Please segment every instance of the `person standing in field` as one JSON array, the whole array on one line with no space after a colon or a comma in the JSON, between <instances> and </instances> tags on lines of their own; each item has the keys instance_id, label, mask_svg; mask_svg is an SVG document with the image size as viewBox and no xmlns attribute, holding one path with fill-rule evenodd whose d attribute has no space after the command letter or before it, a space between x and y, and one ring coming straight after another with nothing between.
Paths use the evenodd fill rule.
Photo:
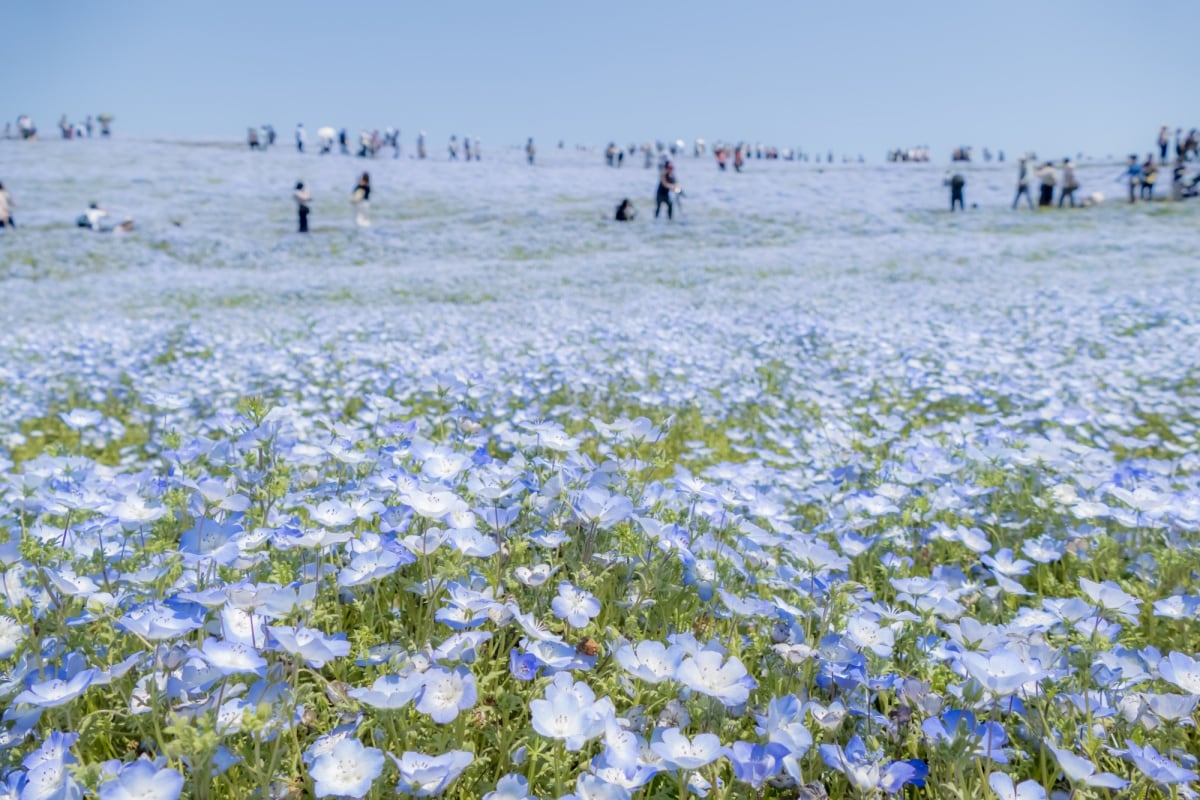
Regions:
<instances>
[{"instance_id":1,"label":"person standing in field","mask_svg":"<svg viewBox=\"0 0 1200 800\"><path fill-rule=\"evenodd\" d=\"M308 224L308 217L310 209L311 195L303 182L297 182L293 195L298 207L299 223L298 233L309 233Z\"/></svg>"},{"instance_id":2,"label":"person standing in field","mask_svg":"<svg viewBox=\"0 0 1200 800\"><path fill-rule=\"evenodd\" d=\"M4 188L3 184L0 182L0 228L16 228L11 211L15 204L10 194Z\"/></svg>"},{"instance_id":3,"label":"person standing in field","mask_svg":"<svg viewBox=\"0 0 1200 800\"><path fill-rule=\"evenodd\" d=\"M1058 205L1059 208L1064 207L1064 203L1069 201L1070 207L1074 208L1076 205L1074 198L1074 193L1079 187L1075 174L1074 166L1069 158L1063 158L1062 179L1063 183Z\"/></svg>"},{"instance_id":4,"label":"person standing in field","mask_svg":"<svg viewBox=\"0 0 1200 800\"><path fill-rule=\"evenodd\" d=\"M1019 162L1018 186L1016 195L1014 199L1012 207L1014 210L1018 207L1021 196L1025 196L1031 210L1035 207L1030 193L1028 184L1029 180L1027 158L1022 157Z\"/></svg>"},{"instance_id":5,"label":"person standing in field","mask_svg":"<svg viewBox=\"0 0 1200 800\"><path fill-rule=\"evenodd\" d=\"M660 171L660 181L657 188L656 199L655 218L659 217L662 205L666 205L669 219L673 219L673 212L674 206L673 195L680 190L675 178L673 162L667 158Z\"/></svg>"},{"instance_id":6,"label":"person standing in field","mask_svg":"<svg viewBox=\"0 0 1200 800\"><path fill-rule=\"evenodd\" d=\"M356 210L356 224L360 227L370 227L369 213L370 181L368 172L363 172L351 196L351 202Z\"/></svg>"},{"instance_id":7,"label":"person standing in field","mask_svg":"<svg viewBox=\"0 0 1200 800\"><path fill-rule=\"evenodd\" d=\"M1137 198L1137 192L1141 182L1142 176L1142 169L1138 162L1136 154L1130 154L1129 161L1124 176L1128 180L1129 200L1130 203L1135 203Z\"/></svg>"},{"instance_id":8,"label":"person standing in field","mask_svg":"<svg viewBox=\"0 0 1200 800\"><path fill-rule=\"evenodd\" d=\"M952 214L954 212L956 203L960 211L965 211L964 196L965 179L961 173L955 173L946 179L947 185L949 185L951 194L950 209Z\"/></svg>"},{"instance_id":9,"label":"person standing in field","mask_svg":"<svg viewBox=\"0 0 1200 800\"><path fill-rule=\"evenodd\" d=\"M303 153L304 151L304 146L306 138L306 133L302 123L298 123L295 132L295 139L298 152Z\"/></svg>"},{"instance_id":10,"label":"person standing in field","mask_svg":"<svg viewBox=\"0 0 1200 800\"><path fill-rule=\"evenodd\" d=\"M1165 163L1167 158L1169 141L1170 141L1169 130L1168 125L1162 125L1159 130L1158 139L1158 144L1160 152L1160 161Z\"/></svg>"},{"instance_id":11,"label":"person standing in field","mask_svg":"<svg viewBox=\"0 0 1200 800\"><path fill-rule=\"evenodd\" d=\"M536 147L535 148L533 137L528 137L525 149L528 164L533 165L535 161Z\"/></svg>"},{"instance_id":12,"label":"person standing in field","mask_svg":"<svg viewBox=\"0 0 1200 800\"><path fill-rule=\"evenodd\" d=\"M1142 165L1142 173L1140 191L1140 198L1144 200L1153 200L1153 193L1157 176L1158 168L1152 153L1148 153L1145 161Z\"/></svg>"},{"instance_id":13,"label":"person standing in field","mask_svg":"<svg viewBox=\"0 0 1200 800\"><path fill-rule=\"evenodd\" d=\"M1040 193L1038 206L1044 208L1053 207L1053 197L1055 188L1057 181L1057 171L1051 162L1048 161L1036 172L1040 182Z\"/></svg>"},{"instance_id":14,"label":"person standing in field","mask_svg":"<svg viewBox=\"0 0 1200 800\"><path fill-rule=\"evenodd\" d=\"M426 132L422 130L419 133L417 140L417 154L419 159L425 159L427 155L426 150Z\"/></svg>"}]
</instances>

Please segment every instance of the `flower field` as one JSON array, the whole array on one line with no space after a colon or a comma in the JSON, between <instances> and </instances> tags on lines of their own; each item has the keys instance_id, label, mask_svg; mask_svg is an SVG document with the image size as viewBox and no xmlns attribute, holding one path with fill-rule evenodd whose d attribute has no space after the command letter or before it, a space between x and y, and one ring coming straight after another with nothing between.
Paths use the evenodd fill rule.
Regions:
<instances>
[{"instance_id":1,"label":"flower field","mask_svg":"<svg viewBox=\"0 0 1200 800\"><path fill-rule=\"evenodd\" d=\"M372 229L356 230L348 200L361 161L190 142L0 143L0 174L17 201L17 229L0 234L0 799L350 797L553 798L992 798L1196 797L1200 779L1200 251L1197 208L1160 203L1035 214L1008 210L1014 175L1003 165L967 170L968 214L946 215L939 168L750 163L746 175L719 174L708 160L680 159L684 206L674 223L651 219L652 172L605 169L597 153L547 150L530 169L519 151L486 150L480 164L372 160ZM138 220L134 233L113 236L76 229L72 220L92 199ZM315 194L310 237L295 235L290 187L302 178ZM1117 168L1084 166L1079 178L1107 191ZM641 206L634 224L608 221L623 195Z\"/></svg>"}]
</instances>

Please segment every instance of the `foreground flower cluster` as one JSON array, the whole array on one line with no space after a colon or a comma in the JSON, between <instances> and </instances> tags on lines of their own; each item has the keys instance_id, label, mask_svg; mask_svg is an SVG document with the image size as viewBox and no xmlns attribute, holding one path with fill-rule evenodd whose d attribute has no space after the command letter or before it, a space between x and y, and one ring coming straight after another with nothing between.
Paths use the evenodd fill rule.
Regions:
<instances>
[{"instance_id":1,"label":"foreground flower cluster","mask_svg":"<svg viewBox=\"0 0 1200 800\"><path fill-rule=\"evenodd\" d=\"M65 281L57 296L80 317L0 333L0 799L348 797L553 798L1094 797L1192 797L1199 789L1200 471L1194 354L1200 347L1195 285L1164 267L1133 297L1104 260L1076 294L1031 268L908 285L901 304L888 266L826 280L823 299L782 277L764 297L759 272L734 265L719 287L654 287L600 259L620 298L579 290L568 315L559 296L495 278L498 303L337 308L304 296L268 304L273 277L246 277L262 306L179 324L167 285L147 315L78 306Z\"/></svg>"}]
</instances>

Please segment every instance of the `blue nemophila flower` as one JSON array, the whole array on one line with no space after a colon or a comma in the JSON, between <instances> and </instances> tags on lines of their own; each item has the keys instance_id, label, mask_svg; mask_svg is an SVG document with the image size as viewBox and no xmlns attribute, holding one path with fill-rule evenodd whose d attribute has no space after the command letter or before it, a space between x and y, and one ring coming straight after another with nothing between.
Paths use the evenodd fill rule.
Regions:
<instances>
[{"instance_id":1,"label":"blue nemophila flower","mask_svg":"<svg viewBox=\"0 0 1200 800\"><path fill-rule=\"evenodd\" d=\"M1132 762L1151 781L1164 785L1181 784L1200 780L1200 776L1194 771L1181 766L1149 744L1140 746L1127 739L1125 749L1110 749L1113 754L1121 756Z\"/></svg>"},{"instance_id":2,"label":"blue nemophila flower","mask_svg":"<svg viewBox=\"0 0 1200 800\"><path fill-rule=\"evenodd\" d=\"M981 556L981 563L989 567L995 572L1010 578L1014 578L1027 575L1032 567L1032 563L1023 559L1015 559L1013 551L1009 548L1001 548L994 556L986 555Z\"/></svg>"},{"instance_id":3,"label":"blue nemophila flower","mask_svg":"<svg viewBox=\"0 0 1200 800\"><path fill-rule=\"evenodd\" d=\"M329 751L316 756L309 769L309 773L314 782L314 793L316 797L336 797L361 798L369 792L372 784L381 774L384 762L383 752L376 748L367 748L355 738L347 738L337 742Z\"/></svg>"},{"instance_id":4,"label":"blue nemophila flower","mask_svg":"<svg viewBox=\"0 0 1200 800\"><path fill-rule=\"evenodd\" d=\"M396 789L398 793L412 795L418 797L435 796L441 794L474 760L473 754L467 751L453 750L439 756L430 756L406 750L399 759L389 754L401 774Z\"/></svg>"},{"instance_id":5,"label":"blue nemophila flower","mask_svg":"<svg viewBox=\"0 0 1200 800\"><path fill-rule=\"evenodd\" d=\"M523 681L531 681L537 677L542 665L539 659L531 653L521 653L516 647L510 651L510 662L509 671L517 679Z\"/></svg>"},{"instance_id":6,"label":"blue nemophila flower","mask_svg":"<svg viewBox=\"0 0 1200 800\"><path fill-rule=\"evenodd\" d=\"M333 636L327 636L319 630L303 627L277 626L269 626L269 631L278 648L303 659L310 666L316 668L323 667L326 662L350 653L350 644L345 638L345 634L337 634Z\"/></svg>"},{"instance_id":7,"label":"blue nemophila flower","mask_svg":"<svg viewBox=\"0 0 1200 800\"><path fill-rule=\"evenodd\" d=\"M184 776L174 769L164 767L160 768L149 760L141 759L122 766L116 776L101 785L99 791L99 800L176 800L180 795L184 782Z\"/></svg>"},{"instance_id":8,"label":"blue nemophila flower","mask_svg":"<svg viewBox=\"0 0 1200 800\"><path fill-rule=\"evenodd\" d=\"M760 789L764 781L779 774L783 767L783 760L788 754L788 749L781 744L773 743L763 744L738 741L725 751L733 766L735 777L739 780L748 783L755 789Z\"/></svg>"},{"instance_id":9,"label":"blue nemophila flower","mask_svg":"<svg viewBox=\"0 0 1200 800\"><path fill-rule=\"evenodd\" d=\"M1112 773L1100 773L1092 762L1065 749L1059 749L1048 739L1043 741L1046 746L1054 755L1068 781L1073 784L1080 783L1086 786L1099 788L1122 789L1129 785L1129 782Z\"/></svg>"},{"instance_id":10,"label":"blue nemophila flower","mask_svg":"<svg viewBox=\"0 0 1200 800\"><path fill-rule=\"evenodd\" d=\"M1200 597L1193 595L1173 595L1156 601L1153 605L1155 615L1171 619L1191 619L1200 614Z\"/></svg>"},{"instance_id":11,"label":"blue nemophila flower","mask_svg":"<svg viewBox=\"0 0 1200 800\"><path fill-rule=\"evenodd\" d=\"M1003 748L1008 742L1008 736L1001 723L986 721L978 724L975 717L970 711L947 710L940 718L931 717L923 721L921 728L922 732L936 743L948 743L960 746L966 743L965 753L973 758L987 758L999 764L1007 764L1009 760Z\"/></svg>"},{"instance_id":12,"label":"blue nemophila flower","mask_svg":"<svg viewBox=\"0 0 1200 800\"><path fill-rule=\"evenodd\" d=\"M1017 693L1025 684L1041 679L1046 673L1038 666L1025 660L1014 649L1002 648L988 654L972 653L965 653L960 656L960 662L970 677L974 679L986 690L995 696L1002 697Z\"/></svg>"},{"instance_id":13,"label":"blue nemophila flower","mask_svg":"<svg viewBox=\"0 0 1200 800\"><path fill-rule=\"evenodd\" d=\"M413 671L405 674L391 674L377 677L369 689L359 688L350 690L349 695L355 699L374 708L387 709L397 709L405 706L412 701L421 690L423 683L421 673Z\"/></svg>"},{"instance_id":14,"label":"blue nemophila flower","mask_svg":"<svg viewBox=\"0 0 1200 800\"><path fill-rule=\"evenodd\" d=\"M351 559L350 564L340 569L337 580L340 587L353 587L383 579L395 573L400 567L415 561L415 557L405 551L402 552L392 548L380 547L366 552L356 553Z\"/></svg>"},{"instance_id":15,"label":"blue nemophila flower","mask_svg":"<svg viewBox=\"0 0 1200 800\"><path fill-rule=\"evenodd\" d=\"M21 763L26 770L25 781L18 800L77 800L83 796L83 790L71 775L70 767L78 762L70 750L78 738L78 734L52 731L37 749L26 756Z\"/></svg>"},{"instance_id":16,"label":"blue nemophila flower","mask_svg":"<svg viewBox=\"0 0 1200 800\"><path fill-rule=\"evenodd\" d=\"M542 563L531 567L519 566L513 569L514 577L522 584L529 587L537 587L543 584L558 571L559 567L552 567L548 564Z\"/></svg>"},{"instance_id":17,"label":"blue nemophila flower","mask_svg":"<svg viewBox=\"0 0 1200 800\"><path fill-rule=\"evenodd\" d=\"M919 759L888 762L885 767L882 753L869 753L861 737L854 735L844 748L834 744L819 745L820 756L826 765L843 773L854 788L863 793L880 789L890 793L896 793L905 785L923 786L925 778L928 774L928 766Z\"/></svg>"},{"instance_id":18,"label":"blue nemophila flower","mask_svg":"<svg viewBox=\"0 0 1200 800\"><path fill-rule=\"evenodd\" d=\"M80 696L97 679L99 672L95 669L83 669L70 676L58 675L42 681L33 680L38 676L32 676L25 690L12 699L14 704L23 704L46 708L60 706Z\"/></svg>"},{"instance_id":19,"label":"blue nemophila flower","mask_svg":"<svg viewBox=\"0 0 1200 800\"><path fill-rule=\"evenodd\" d=\"M205 609L197 603L173 602L169 600L161 603L152 602L134 608L119 620L118 624L130 632L152 641L173 639L202 627L204 623Z\"/></svg>"},{"instance_id":20,"label":"blue nemophila flower","mask_svg":"<svg viewBox=\"0 0 1200 800\"><path fill-rule=\"evenodd\" d=\"M547 686L544 699L536 699L530 702L531 722L536 732L543 736L563 740L568 750L577 751L589 740L604 733L606 721L616 713L608 697L596 700L594 692L586 683L574 681L568 672L559 672L551 684Z\"/></svg>"},{"instance_id":21,"label":"blue nemophila flower","mask_svg":"<svg viewBox=\"0 0 1200 800\"><path fill-rule=\"evenodd\" d=\"M432 652L432 658L436 661L449 662L460 661L467 664L473 663L477 660L479 648L485 643L493 638L493 633L478 631L455 632L440 643Z\"/></svg>"},{"instance_id":22,"label":"blue nemophila flower","mask_svg":"<svg viewBox=\"0 0 1200 800\"><path fill-rule=\"evenodd\" d=\"M1200 662L1185 654L1173 651L1159 663L1159 672L1163 679L1177 686L1184 691L1194 695L1200 695Z\"/></svg>"},{"instance_id":23,"label":"blue nemophila flower","mask_svg":"<svg viewBox=\"0 0 1200 800\"><path fill-rule=\"evenodd\" d=\"M766 735L771 743L779 744L785 748L786 752L782 759L783 769L796 780L801 780L799 759L812 748L813 737L804 723L805 710L796 695L786 695L781 697L774 698L769 702L766 716L756 715L757 726L755 730L760 735Z\"/></svg>"},{"instance_id":24,"label":"blue nemophila flower","mask_svg":"<svg viewBox=\"0 0 1200 800\"><path fill-rule=\"evenodd\" d=\"M499 779L494 790L484 795L483 800L538 800L530 794L528 781L524 776L514 773L509 773Z\"/></svg>"},{"instance_id":25,"label":"blue nemophila flower","mask_svg":"<svg viewBox=\"0 0 1200 800\"><path fill-rule=\"evenodd\" d=\"M338 499L332 499L321 502L314 507L309 507L309 517L314 524L329 528L338 528L348 526L356 520L356 514L352 507Z\"/></svg>"},{"instance_id":26,"label":"blue nemophila flower","mask_svg":"<svg viewBox=\"0 0 1200 800\"><path fill-rule=\"evenodd\" d=\"M1200 696L1191 695L1144 693L1142 699L1153 714L1163 721L1190 724L1192 715L1200 699Z\"/></svg>"},{"instance_id":27,"label":"blue nemophila flower","mask_svg":"<svg viewBox=\"0 0 1200 800\"><path fill-rule=\"evenodd\" d=\"M534 544L542 548L553 549L559 547L568 540L568 536L564 530L556 530L548 531L539 529L529 534L528 539Z\"/></svg>"},{"instance_id":28,"label":"blue nemophila flower","mask_svg":"<svg viewBox=\"0 0 1200 800\"><path fill-rule=\"evenodd\" d=\"M264 674L267 664L266 659L261 656L257 650L243 643L235 641L224 641L212 638L207 638L198 652L207 663L225 675L252 673L260 676Z\"/></svg>"},{"instance_id":29,"label":"blue nemophila flower","mask_svg":"<svg viewBox=\"0 0 1200 800\"><path fill-rule=\"evenodd\" d=\"M756 681L749 675L740 660L732 656L726 661L721 653L710 650L704 650L681 662L676 672L677 679L686 686L696 692L719 699L726 706L741 705L747 701L750 693L757 685Z\"/></svg>"},{"instance_id":30,"label":"blue nemophila flower","mask_svg":"<svg viewBox=\"0 0 1200 800\"><path fill-rule=\"evenodd\" d=\"M1080 577L1080 585L1083 590L1094 603L1132 623L1136 621L1139 607L1142 601L1125 592L1114 581L1106 581L1099 583Z\"/></svg>"},{"instance_id":31,"label":"blue nemophila flower","mask_svg":"<svg viewBox=\"0 0 1200 800\"><path fill-rule=\"evenodd\" d=\"M223 637L226 641L237 642L255 649L267 647L268 641L267 617L257 614L227 604L220 612L221 632Z\"/></svg>"},{"instance_id":32,"label":"blue nemophila flower","mask_svg":"<svg viewBox=\"0 0 1200 800\"><path fill-rule=\"evenodd\" d=\"M473 527L454 527L447 531L446 540L453 548L464 555L475 558L488 558L499 551L499 547L493 537L486 536Z\"/></svg>"},{"instance_id":33,"label":"blue nemophila flower","mask_svg":"<svg viewBox=\"0 0 1200 800\"><path fill-rule=\"evenodd\" d=\"M630 518L633 512L633 504L627 497L610 493L602 488L593 488L582 491L575 497L574 506L576 513L583 522L596 525L601 528L609 528Z\"/></svg>"},{"instance_id":34,"label":"blue nemophila flower","mask_svg":"<svg viewBox=\"0 0 1200 800\"><path fill-rule=\"evenodd\" d=\"M27 628L16 620L8 616L0 616L0 660L7 659L15 653L28 634Z\"/></svg>"},{"instance_id":35,"label":"blue nemophila flower","mask_svg":"<svg viewBox=\"0 0 1200 800\"><path fill-rule=\"evenodd\" d=\"M723 750L719 737L710 733L700 733L690 740L677 728L670 728L660 732L660 737L650 743L651 750L661 758L666 766L672 769L683 770L695 770L712 762L722 755Z\"/></svg>"},{"instance_id":36,"label":"blue nemophila flower","mask_svg":"<svg viewBox=\"0 0 1200 800\"><path fill-rule=\"evenodd\" d=\"M569 581L561 581L558 586L558 594L550 603L555 616L566 621L568 625L578 628L585 627L591 619L599 614L601 607L600 601L588 592L574 586Z\"/></svg>"},{"instance_id":37,"label":"blue nemophila flower","mask_svg":"<svg viewBox=\"0 0 1200 800\"><path fill-rule=\"evenodd\" d=\"M60 419L69 427L77 431L98 425L103 419L103 414L92 409L76 408L68 412L59 414Z\"/></svg>"},{"instance_id":38,"label":"blue nemophila flower","mask_svg":"<svg viewBox=\"0 0 1200 800\"><path fill-rule=\"evenodd\" d=\"M355 721L339 726L320 736L304 750L302 757L303 763L309 766L321 755L331 753L338 744L346 740L355 739L360 716Z\"/></svg>"},{"instance_id":39,"label":"blue nemophila flower","mask_svg":"<svg viewBox=\"0 0 1200 800\"><path fill-rule=\"evenodd\" d=\"M642 763L642 748L647 744L634 731L626 729L614 717L605 721L604 738L604 751L592 760L592 771L611 783L618 783L627 789L636 789L654 777L656 770L654 766ZM641 728L645 720L631 720L627 718L621 723L628 723Z\"/></svg>"},{"instance_id":40,"label":"blue nemophila flower","mask_svg":"<svg viewBox=\"0 0 1200 800\"><path fill-rule=\"evenodd\" d=\"M575 793L562 796L561 800L630 800L631 796L630 792L623 786L608 782L597 776L585 773L577 776Z\"/></svg>"},{"instance_id":41,"label":"blue nemophila flower","mask_svg":"<svg viewBox=\"0 0 1200 800\"><path fill-rule=\"evenodd\" d=\"M685 649L677 644L667 647L657 641L642 641L635 646L628 644L622 645L615 654L616 661L628 672L635 677L652 684L656 684L676 677L677 671L686 654Z\"/></svg>"},{"instance_id":42,"label":"blue nemophila flower","mask_svg":"<svg viewBox=\"0 0 1200 800\"><path fill-rule=\"evenodd\" d=\"M457 511L464 511L469 510L468 504L451 491L441 488L421 486L400 492L400 500L418 515L433 520L440 520Z\"/></svg>"},{"instance_id":43,"label":"blue nemophila flower","mask_svg":"<svg viewBox=\"0 0 1200 800\"><path fill-rule=\"evenodd\" d=\"M846 636L857 648L868 650L880 657L887 658L892 655L895 639L895 634L891 628L880 626L874 615L862 614L855 614L848 619L846 625Z\"/></svg>"},{"instance_id":44,"label":"blue nemophila flower","mask_svg":"<svg viewBox=\"0 0 1200 800\"><path fill-rule=\"evenodd\" d=\"M989 785L1000 800L1046 800L1046 793L1044 788L1034 780L1028 780L1016 785L1009 775L999 772L993 772L989 778Z\"/></svg>"},{"instance_id":45,"label":"blue nemophila flower","mask_svg":"<svg viewBox=\"0 0 1200 800\"><path fill-rule=\"evenodd\" d=\"M416 709L420 712L428 715L438 724L445 724L454 720L460 711L464 711L474 706L477 698L476 683L473 673L465 667L457 667L452 670L448 670L441 667L434 667L422 674L422 687L416 701Z\"/></svg>"}]
</instances>

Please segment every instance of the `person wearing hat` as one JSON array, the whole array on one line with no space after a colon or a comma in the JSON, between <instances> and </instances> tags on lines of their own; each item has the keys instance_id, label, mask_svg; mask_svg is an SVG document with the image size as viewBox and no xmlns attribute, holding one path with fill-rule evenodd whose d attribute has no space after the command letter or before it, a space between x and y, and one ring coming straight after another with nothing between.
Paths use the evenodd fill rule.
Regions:
<instances>
[{"instance_id":1,"label":"person wearing hat","mask_svg":"<svg viewBox=\"0 0 1200 800\"><path fill-rule=\"evenodd\" d=\"M1074 166L1069 158L1063 158L1062 179L1063 183L1058 205L1059 208L1064 207L1064 203L1069 201L1071 208L1076 207L1074 193L1078 187L1078 183L1075 175Z\"/></svg>"},{"instance_id":2,"label":"person wearing hat","mask_svg":"<svg viewBox=\"0 0 1200 800\"><path fill-rule=\"evenodd\" d=\"M673 163L670 159L666 159L660 171L660 181L657 188L656 199L655 218L659 217L661 208L664 203L667 207L668 219L673 219L673 210L674 206L672 195L679 192L680 188L676 182Z\"/></svg>"},{"instance_id":3,"label":"person wearing hat","mask_svg":"<svg viewBox=\"0 0 1200 800\"><path fill-rule=\"evenodd\" d=\"M298 233L305 233L309 232L308 226L309 204L311 201L311 195L304 183L301 181L296 183L293 195L298 207L299 223Z\"/></svg>"}]
</instances>

